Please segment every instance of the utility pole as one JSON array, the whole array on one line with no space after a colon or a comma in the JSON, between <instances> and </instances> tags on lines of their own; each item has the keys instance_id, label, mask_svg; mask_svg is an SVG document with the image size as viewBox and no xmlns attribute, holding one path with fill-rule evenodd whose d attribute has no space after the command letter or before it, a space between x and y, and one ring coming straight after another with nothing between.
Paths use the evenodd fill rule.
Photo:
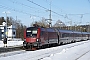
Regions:
<instances>
[{"instance_id":1,"label":"utility pole","mask_svg":"<svg viewBox=\"0 0 90 60\"><path fill-rule=\"evenodd\" d=\"M51 28L52 26L51 20L52 22L51 15L51 0L50 3L50 15L49 20L50 18L50 23L49 24Z\"/></svg>"},{"instance_id":2,"label":"utility pole","mask_svg":"<svg viewBox=\"0 0 90 60\"><path fill-rule=\"evenodd\" d=\"M17 20L17 15L16 17L16 22Z\"/></svg>"},{"instance_id":3,"label":"utility pole","mask_svg":"<svg viewBox=\"0 0 90 60\"><path fill-rule=\"evenodd\" d=\"M52 23L51 20L52 22L51 15L51 0L50 1L50 9L48 11L50 12L49 17L49 19L45 19L47 22L48 20L49 26L50 27L52 27Z\"/></svg>"},{"instance_id":4,"label":"utility pole","mask_svg":"<svg viewBox=\"0 0 90 60\"><path fill-rule=\"evenodd\" d=\"M7 23L7 14L10 13L9 11L5 12L7 11L3 12L4 13L6 14L6 40L8 38L8 34Z\"/></svg>"},{"instance_id":5,"label":"utility pole","mask_svg":"<svg viewBox=\"0 0 90 60\"><path fill-rule=\"evenodd\" d=\"M49 9L50 13L50 20L51 18L51 0L50 3L50 11Z\"/></svg>"},{"instance_id":6,"label":"utility pole","mask_svg":"<svg viewBox=\"0 0 90 60\"><path fill-rule=\"evenodd\" d=\"M6 39L8 34L7 29L7 12L5 11L6 12L2 12L6 14Z\"/></svg>"}]
</instances>

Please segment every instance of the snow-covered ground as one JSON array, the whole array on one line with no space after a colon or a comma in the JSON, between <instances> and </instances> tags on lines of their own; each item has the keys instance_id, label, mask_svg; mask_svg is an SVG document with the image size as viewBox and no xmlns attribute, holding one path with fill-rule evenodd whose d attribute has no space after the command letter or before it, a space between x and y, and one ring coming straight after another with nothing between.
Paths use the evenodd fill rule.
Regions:
<instances>
[{"instance_id":1,"label":"snow-covered ground","mask_svg":"<svg viewBox=\"0 0 90 60\"><path fill-rule=\"evenodd\" d=\"M61 46L50 48L43 49L34 51L23 51L25 50L12 52L4 53L0 54L0 60L90 60L90 40L87 41L79 42L71 44Z\"/></svg>"},{"instance_id":2,"label":"snow-covered ground","mask_svg":"<svg viewBox=\"0 0 90 60\"><path fill-rule=\"evenodd\" d=\"M19 40L15 41L7 41L7 45L8 47L12 46L13 47L18 46L22 46L23 45L23 41L17 41ZM3 41L0 41L0 47L4 47Z\"/></svg>"},{"instance_id":3,"label":"snow-covered ground","mask_svg":"<svg viewBox=\"0 0 90 60\"><path fill-rule=\"evenodd\" d=\"M80 46L76 46L69 48L63 49L61 52L53 54L51 56L43 58L42 60L90 60L90 41L89 41L87 42L86 42L82 44L78 45Z\"/></svg>"}]
</instances>

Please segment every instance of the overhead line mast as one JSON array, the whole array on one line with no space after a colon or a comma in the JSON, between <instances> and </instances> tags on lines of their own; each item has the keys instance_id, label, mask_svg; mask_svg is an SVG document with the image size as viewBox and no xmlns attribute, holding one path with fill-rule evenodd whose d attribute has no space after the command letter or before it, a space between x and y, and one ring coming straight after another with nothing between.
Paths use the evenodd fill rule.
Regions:
<instances>
[{"instance_id":1,"label":"overhead line mast","mask_svg":"<svg viewBox=\"0 0 90 60\"><path fill-rule=\"evenodd\" d=\"M52 23L51 20L52 22L51 13L51 0L50 2L50 27L52 27Z\"/></svg>"},{"instance_id":2,"label":"overhead line mast","mask_svg":"<svg viewBox=\"0 0 90 60\"><path fill-rule=\"evenodd\" d=\"M45 19L47 22L48 20L49 26L50 27L52 27L52 23L51 20L52 22L51 14L52 10L51 9L51 0L50 3L50 9L48 11L50 12L49 17L49 19Z\"/></svg>"}]
</instances>

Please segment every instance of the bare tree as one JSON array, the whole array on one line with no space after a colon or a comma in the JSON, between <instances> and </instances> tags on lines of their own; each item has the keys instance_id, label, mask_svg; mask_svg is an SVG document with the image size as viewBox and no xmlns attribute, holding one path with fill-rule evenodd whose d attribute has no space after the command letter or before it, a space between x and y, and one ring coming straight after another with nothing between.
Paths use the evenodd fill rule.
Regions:
<instances>
[{"instance_id":1,"label":"bare tree","mask_svg":"<svg viewBox=\"0 0 90 60\"><path fill-rule=\"evenodd\" d=\"M48 24L45 20L45 18L43 18L39 21L35 21L34 24L36 24L41 27L48 27ZM31 26L33 26L33 23L31 23Z\"/></svg>"}]
</instances>

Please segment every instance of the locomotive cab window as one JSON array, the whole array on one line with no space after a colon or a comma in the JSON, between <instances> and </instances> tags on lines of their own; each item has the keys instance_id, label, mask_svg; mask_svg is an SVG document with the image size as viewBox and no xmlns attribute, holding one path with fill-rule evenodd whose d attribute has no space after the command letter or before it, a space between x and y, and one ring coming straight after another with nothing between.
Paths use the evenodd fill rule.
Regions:
<instances>
[{"instance_id":1,"label":"locomotive cab window","mask_svg":"<svg viewBox=\"0 0 90 60\"><path fill-rule=\"evenodd\" d=\"M31 33L31 30L27 30L26 33L26 37L30 37Z\"/></svg>"},{"instance_id":2,"label":"locomotive cab window","mask_svg":"<svg viewBox=\"0 0 90 60\"><path fill-rule=\"evenodd\" d=\"M26 33L26 37L36 37L37 35L37 30L27 30Z\"/></svg>"},{"instance_id":3,"label":"locomotive cab window","mask_svg":"<svg viewBox=\"0 0 90 60\"><path fill-rule=\"evenodd\" d=\"M37 30L33 30L32 33L33 34L37 34Z\"/></svg>"}]
</instances>

